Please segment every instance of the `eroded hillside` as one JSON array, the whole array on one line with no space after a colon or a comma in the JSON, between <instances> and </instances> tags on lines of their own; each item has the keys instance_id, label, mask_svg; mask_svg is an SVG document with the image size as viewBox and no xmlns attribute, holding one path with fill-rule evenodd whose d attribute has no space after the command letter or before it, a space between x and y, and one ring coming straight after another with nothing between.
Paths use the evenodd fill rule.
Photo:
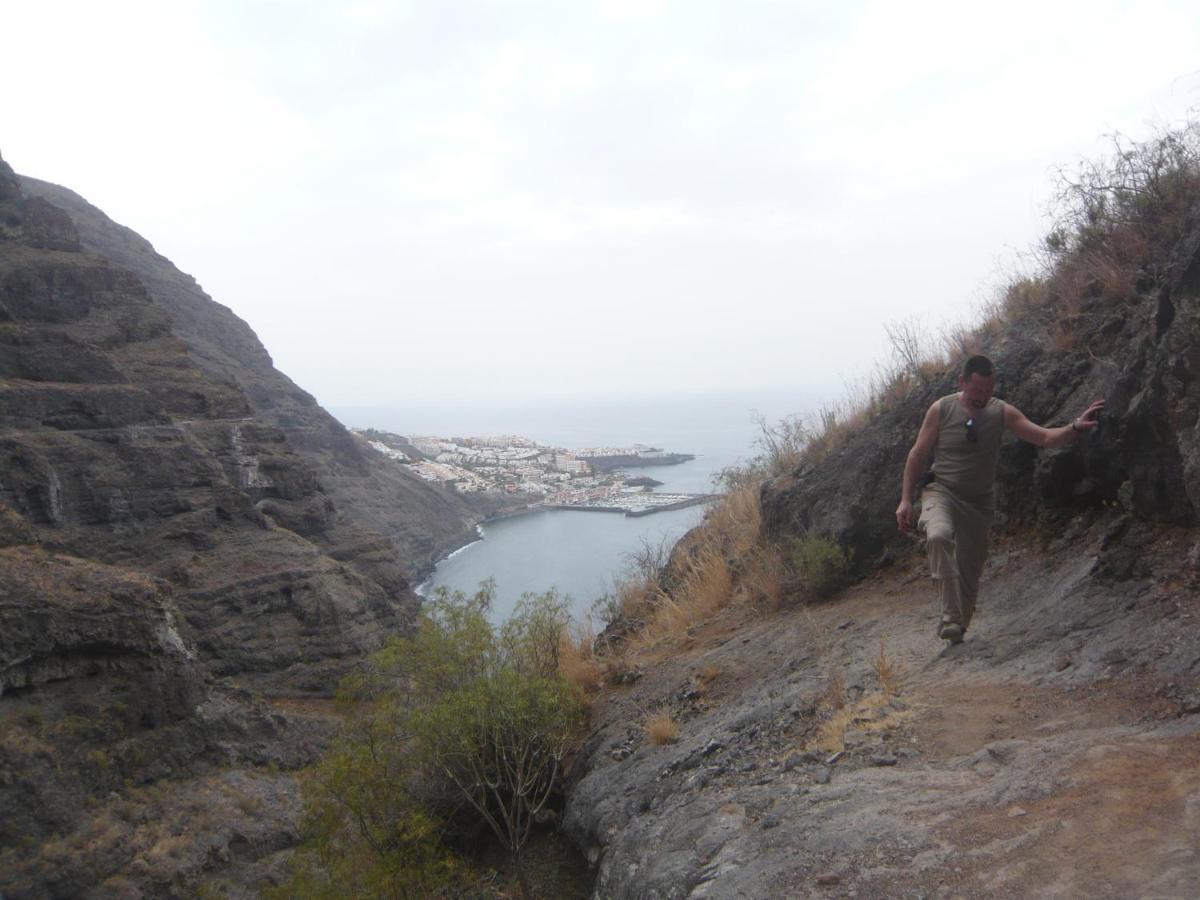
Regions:
<instances>
[{"instance_id":1,"label":"eroded hillside","mask_svg":"<svg viewBox=\"0 0 1200 900\"><path fill-rule=\"evenodd\" d=\"M478 515L453 496L412 479L357 441L275 368L250 329L137 237L62 188L18 178L0 161L0 676L0 892L9 897L185 893L216 872L236 886L258 882L272 854L294 843L299 796L289 771L314 759L332 731L325 715L308 715L308 698L329 697L341 673L410 622L416 606L409 579L470 531Z\"/></svg>"},{"instance_id":2,"label":"eroded hillside","mask_svg":"<svg viewBox=\"0 0 1200 900\"><path fill-rule=\"evenodd\" d=\"M1195 128L1136 147L1064 188L1072 204L1046 243L1046 270L1014 282L977 328L959 333L950 357L921 359L913 350L866 402L816 435L763 485L756 519L729 506L680 546L649 598L629 605L639 618L609 633L618 646L633 637L617 669L626 684L607 687L597 705L597 722L576 766L564 823L598 870L596 897L965 897L1192 896L1200 879L1200 257L1200 159ZM1101 427L1063 450L1042 450L1010 439L1001 452L996 543L985 574L979 612L965 643L947 650L935 636L935 595L916 541L897 533L895 515L905 458L929 403L955 389L955 364L969 352L986 352L998 366L997 394L1040 424L1064 425L1101 397L1108 402ZM808 542L834 563L846 557L854 585L824 603L788 577L788 556ZM696 590L719 583L721 599L694 604ZM679 737L646 725L653 718L673 721ZM753 536L729 523L754 522Z\"/></svg>"}]
</instances>

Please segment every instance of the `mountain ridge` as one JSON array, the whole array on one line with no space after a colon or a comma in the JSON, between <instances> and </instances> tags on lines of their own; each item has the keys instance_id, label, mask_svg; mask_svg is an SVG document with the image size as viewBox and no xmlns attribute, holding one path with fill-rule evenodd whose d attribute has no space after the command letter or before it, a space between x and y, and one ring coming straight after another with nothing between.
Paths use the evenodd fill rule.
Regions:
<instances>
[{"instance_id":1,"label":"mountain ridge","mask_svg":"<svg viewBox=\"0 0 1200 900\"><path fill-rule=\"evenodd\" d=\"M454 495L409 477L354 437L279 371L249 327L139 238L66 189L17 176L0 160L0 653L0 891L13 897L187 894L201 880L231 877L231 891L250 891L298 838L299 794L293 771L315 759L335 732L328 701L340 677L389 636L410 626L418 601L410 587L446 550L470 539L480 514Z\"/></svg>"}]
</instances>

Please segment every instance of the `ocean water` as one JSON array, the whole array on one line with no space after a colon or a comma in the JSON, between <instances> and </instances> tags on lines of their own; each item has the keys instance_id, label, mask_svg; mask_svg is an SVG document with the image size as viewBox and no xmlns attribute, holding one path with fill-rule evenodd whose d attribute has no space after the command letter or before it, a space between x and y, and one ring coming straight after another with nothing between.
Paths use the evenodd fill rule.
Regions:
<instances>
[{"instance_id":1,"label":"ocean water","mask_svg":"<svg viewBox=\"0 0 1200 900\"><path fill-rule=\"evenodd\" d=\"M703 398L656 398L551 406L422 407L413 405L384 409L333 408L334 413L348 426L374 426L399 433L456 436L518 434L551 446L573 449L588 446L624 446L640 443L695 455L697 459L674 466L655 466L624 470L663 481L661 491L707 493L714 491L714 477L726 467L747 461L757 453L758 413L770 422L820 406L831 392L764 392ZM647 543L671 545L704 518L704 505L634 518L596 511L548 510L500 520L482 526L480 539L441 561L419 592L425 595L440 586L471 593L488 577L496 581L496 602L492 613L498 622L509 614L524 592L540 593L553 588L570 597L572 611L579 617L629 568L630 556Z\"/></svg>"}]
</instances>

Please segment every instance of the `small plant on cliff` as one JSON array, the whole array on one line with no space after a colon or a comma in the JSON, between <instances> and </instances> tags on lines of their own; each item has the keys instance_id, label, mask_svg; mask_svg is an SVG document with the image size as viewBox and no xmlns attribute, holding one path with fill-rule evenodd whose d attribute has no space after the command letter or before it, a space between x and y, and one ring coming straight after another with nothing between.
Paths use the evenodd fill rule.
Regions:
<instances>
[{"instance_id":1,"label":"small plant on cliff","mask_svg":"<svg viewBox=\"0 0 1200 900\"><path fill-rule=\"evenodd\" d=\"M513 616L498 629L488 619L494 588L486 582L473 597L442 589L424 607L415 636L392 640L362 672L345 680L339 696L348 719L338 747L318 765L306 785L307 823L311 840L290 887L313 896L428 896L464 878L464 868L448 848L447 835L462 840L481 826L510 854L524 893L521 855L537 818L554 797L567 747L585 713L578 693L559 673L560 653L568 622L566 603L554 592L524 597Z\"/></svg>"},{"instance_id":2,"label":"small plant on cliff","mask_svg":"<svg viewBox=\"0 0 1200 900\"><path fill-rule=\"evenodd\" d=\"M680 732L680 725L669 711L664 710L649 718L645 725L645 731L648 739L655 745L662 745L677 742Z\"/></svg>"},{"instance_id":3,"label":"small plant on cliff","mask_svg":"<svg viewBox=\"0 0 1200 900\"><path fill-rule=\"evenodd\" d=\"M872 668L878 680L881 689L885 696L890 697L900 693L907 673L904 665L893 657L888 656L883 638L881 639L878 653L871 661Z\"/></svg>"},{"instance_id":4,"label":"small plant on cliff","mask_svg":"<svg viewBox=\"0 0 1200 900\"><path fill-rule=\"evenodd\" d=\"M844 586L850 566L845 552L837 542L820 535L810 533L794 540L792 547L792 565L801 581L817 598L828 597Z\"/></svg>"}]
</instances>

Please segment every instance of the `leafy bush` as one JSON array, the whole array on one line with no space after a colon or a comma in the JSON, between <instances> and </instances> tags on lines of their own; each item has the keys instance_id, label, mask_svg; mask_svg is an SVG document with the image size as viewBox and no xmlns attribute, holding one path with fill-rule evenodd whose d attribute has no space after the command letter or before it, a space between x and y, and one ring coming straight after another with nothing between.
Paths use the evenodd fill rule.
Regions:
<instances>
[{"instance_id":1,"label":"leafy bush","mask_svg":"<svg viewBox=\"0 0 1200 900\"><path fill-rule=\"evenodd\" d=\"M499 630L488 619L495 585L487 581L473 597L441 588L424 606L415 636L395 639L372 657L363 671L344 680L339 696L347 721L336 748L315 769L305 783L306 825L310 840L296 864L294 878L280 890L308 896L429 896L446 891L466 877L466 870L449 848L447 838L468 835L484 825L511 856L520 879L520 856L538 816L554 797L568 744L583 721L584 707L576 690L558 673L559 653L568 625L566 603L554 592L525 596L512 616Z\"/></svg>"},{"instance_id":2,"label":"leafy bush","mask_svg":"<svg viewBox=\"0 0 1200 900\"><path fill-rule=\"evenodd\" d=\"M792 550L792 565L803 584L818 598L828 597L844 586L849 570L849 560L843 548L835 541L813 533L809 533L794 540Z\"/></svg>"}]
</instances>

